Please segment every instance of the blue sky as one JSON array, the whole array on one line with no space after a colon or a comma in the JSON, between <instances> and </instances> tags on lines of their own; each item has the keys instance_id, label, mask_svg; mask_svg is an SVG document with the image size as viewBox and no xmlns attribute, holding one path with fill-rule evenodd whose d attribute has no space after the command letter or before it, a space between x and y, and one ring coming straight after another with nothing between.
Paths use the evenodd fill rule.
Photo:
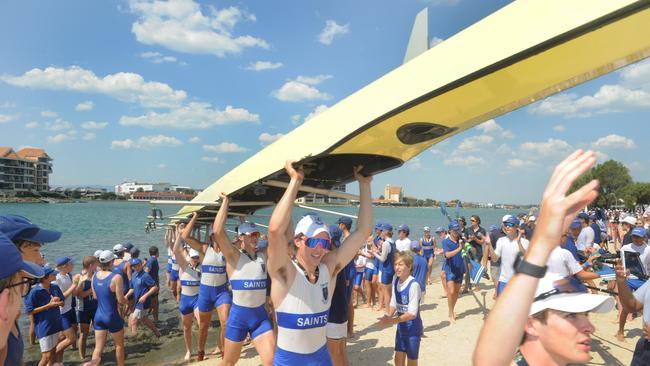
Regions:
<instances>
[{"instance_id":1,"label":"blue sky","mask_svg":"<svg viewBox=\"0 0 650 366\"><path fill-rule=\"evenodd\" d=\"M423 7L429 7L429 32L434 45L506 5L506 1L475 2L455 0L371 1L260 1L252 2L176 0L171 2L138 0L42 2L41 1L0 2L0 131L0 146L42 146L54 159L53 185L117 184L123 180L164 181L201 188L209 184L284 133L401 64L414 17ZM636 180L649 181L648 157L644 152L650 96L650 63L642 62L486 123L428 149L399 169L376 176L373 182L374 196L380 195L386 183L404 186L406 195L470 201L528 203L538 200L553 165L574 148L594 148L602 160L611 158L624 162Z\"/></svg>"}]
</instances>

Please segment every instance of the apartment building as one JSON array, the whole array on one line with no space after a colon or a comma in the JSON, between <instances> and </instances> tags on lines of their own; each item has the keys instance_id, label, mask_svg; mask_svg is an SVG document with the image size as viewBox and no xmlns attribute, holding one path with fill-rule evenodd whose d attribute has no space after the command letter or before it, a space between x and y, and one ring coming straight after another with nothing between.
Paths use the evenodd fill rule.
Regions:
<instances>
[{"instance_id":1,"label":"apartment building","mask_svg":"<svg viewBox=\"0 0 650 366\"><path fill-rule=\"evenodd\" d=\"M7 196L12 196L27 192L35 193L49 191L49 176L52 172L52 159L43 149L37 148L23 148L16 152L10 147L0 147L0 194Z\"/></svg>"}]
</instances>

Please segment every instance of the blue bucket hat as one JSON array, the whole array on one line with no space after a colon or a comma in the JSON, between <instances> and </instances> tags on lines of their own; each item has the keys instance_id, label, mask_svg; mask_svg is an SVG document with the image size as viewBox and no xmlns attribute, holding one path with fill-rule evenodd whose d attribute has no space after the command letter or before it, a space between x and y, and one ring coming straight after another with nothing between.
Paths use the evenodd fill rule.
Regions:
<instances>
[{"instance_id":1,"label":"blue bucket hat","mask_svg":"<svg viewBox=\"0 0 650 366\"><path fill-rule=\"evenodd\" d=\"M58 267L63 266L72 261L72 258L68 256L64 256L62 257L58 257L56 260L56 267Z\"/></svg>"},{"instance_id":2,"label":"blue bucket hat","mask_svg":"<svg viewBox=\"0 0 650 366\"><path fill-rule=\"evenodd\" d=\"M380 229L381 230L383 225L384 225L381 221L377 221L375 224L374 228L376 229Z\"/></svg>"},{"instance_id":3,"label":"blue bucket hat","mask_svg":"<svg viewBox=\"0 0 650 366\"><path fill-rule=\"evenodd\" d=\"M344 224L350 227L352 226L353 221L350 217L342 216L337 220L337 224Z\"/></svg>"},{"instance_id":4,"label":"blue bucket hat","mask_svg":"<svg viewBox=\"0 0 650 366\"><path fill-rule=\"evenodd\" d=\"M456 220L454 220L449 223L448 228L450 230L459 230L460 228L460 226Z\"/></svg>"},{"instance_id":5,"label":"blue bucket hat","mask_svg":"<svg viewBox=\"0 0 650 366\"><path fill-rule=\"evenodd\" d=\"M51 275L52 275L56 276L59 272L55 269L52 267L48 265L44 266L46 267L43 267L44 276L42 277L47 277Z\"/></svg>"},{"instance_id":6,"label":"blue bucket hat","mask_svg":"<svg viewBox=\"0 0 650 366\"><path fill-rule=\"evenodd\" d=\"M404 224L403 224L398 227L398 232L400 231L404 231L408 233L410 233L410 229L408 225Z\"/></svg>"},{"instance_id":7,"label":"blue bucket hat","mask_svg":"<svg viewBox=\"0 0 650 366\"><path fill-rule=\"evenodd\" d=\"M511 216L509 217L504 222L504 223L511 224L516 226L520 225L520 221L517 217Z\"/></svg>"},{"instance_id":8,"label":"blue bucket hat","mask_svg":"<svg viewBox=\"0 0 650 366\"><path fill-rule=\"evenodd\" d=\"M130 264L133 266L134 266L138 265L142 263L142 259L138 258L133 258L130 260Z\"/></svg>"},{"instance_id":9,"label":"blue bucket hat","mask_svg":"<svg viewBox=\"0 0 650 366\"><path fill-rule=\"evenodd\" d=\"M391 232L393 231L393 227L392 225L388 223L383 223L381 227L382 231L387 231Z\"/></svg>"},{"instance_id":10,"label":"blue bucket hat","mask_svg":"<svg viewBox=\"0 0 650 366\"><path fill-rule=\"evenodd\" d=\"M0 233L0 279L8 278L18 272L23 271L28 277L35 278L39 278L43 277L44 273L42 268L33 262L23 261L22 256L19 251L10 239L4 234Z\"/></svg>"},{"instance_id":11,"label":"blue bucket hat","mask_svg":"<svg viewBox=\"0 0 650 366\"><path fill-rule=\"evenodd\" d=\"M33 223L28 219L22 216L16 215L6 214L4 215L0 215L0 231L8 237L11 241L16 242L19 240L28 240L40 243L48 243L56 241L60 238L62 233L57 231L43 229Z\"/></svg>"},{"instance_id":12,"label":"blue bucket hat","mask_svg":"<svg viewBox=\"0 0 650 366\"><path fill-rule=\"evenodd\" d=\"M582 226L582 222L580 220L576 219L572 221L570 225L570 229L574 229L581 228Z\"/></svg>"},{"instance_id":13,"label":"blue bucket hat","mask_svg":"<svg viewBox=\"0 0 650 366\"><path fill-rule=\"evenodd\" d=\"M447 231L443 228L445 227L440 226L436 228L435 231L436 233L445 232Z\"/></svg>"}]
</instances>

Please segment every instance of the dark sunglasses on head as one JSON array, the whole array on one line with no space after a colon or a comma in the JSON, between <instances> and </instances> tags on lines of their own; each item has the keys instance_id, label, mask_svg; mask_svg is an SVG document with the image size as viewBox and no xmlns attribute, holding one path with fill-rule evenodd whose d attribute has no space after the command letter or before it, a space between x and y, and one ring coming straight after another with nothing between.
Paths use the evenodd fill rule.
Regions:
<instances>
[{"instance_id":1,"label":"dark sunglasses on head","mask_svg":"<svg viewBox=\"0 0 650 366\"><path fill-rule=\"evenodd\" d=\"M331 241L330 239L320 238L308 238L304 241L309 248L313 249L320 245L322 249L329 250L331 249Z\"/></svg>"},{"instance_id":2,"label":"dark sunglasses on head","mask_svg":"<svg viewBox=\"0 0 650 366\"><path fill-rule=\"evenodd\" d=\"M587 293L587 288L576 278L572 276L555 281L553 284L553 289L549 291L543 293L535 297L534 301L538 301L546 299L554 295L565 293Z\"/></svg>"}]
</instances>

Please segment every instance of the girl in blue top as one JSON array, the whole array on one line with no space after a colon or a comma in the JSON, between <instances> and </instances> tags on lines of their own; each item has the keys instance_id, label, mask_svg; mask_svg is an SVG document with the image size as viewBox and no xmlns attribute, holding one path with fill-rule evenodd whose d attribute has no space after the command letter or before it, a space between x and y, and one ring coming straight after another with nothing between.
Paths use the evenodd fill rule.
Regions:
<instances>
[{"instance_id":1,"label":"girl in blue top","mask_svg":"<svg viewBox=\"0 0 650 366\"><path fill-rule=\"evenodd\" d=\"M445 258L445 264L444 268L447 292L448 312L450 323L455 323L456 316L454 310L465 271L465 267L461 252L463 246L459 244L461 240L459 232L460 228L458 222L452 221L449 225L449 237L444 240L442 245Z\"/></svg>"},{"instance_id":2,"label":"girl in blue top","mask_svg":"<svg viewBox=\"0 0 650 366\"><path fill-rule=\"evenodd\" d=\"M395 351L394 362L396 366L404 366L408 358L408 366L417 366L421 336L423 332L423 326L419 311L420 300L422 295L420 286L411 274L413 269L413 254L407 251L396 254L394 260L395 276L390 304L389 308L382 318L380 318L380 323L384 325L390 325L397 324L395 343Z\"/></svg>"},{"instance_id":3,"label":"girl in blue top","mask_svg":"<svg viewBox=\"0 0 650 366\"><path fill-rule=\"evenodd\" d=\"M85 359L86 355L86 345L90 329L90 325L94 317L97 307L97 300L93 297L92 290L92 279L98 266L98 259L94 256L87 256L83 258L83 269L81 274L78 274L76 279L77 285L74 292L76 299L76 315L79 326L79 354L81 359Z\"/></svg>"}]
</instances>

